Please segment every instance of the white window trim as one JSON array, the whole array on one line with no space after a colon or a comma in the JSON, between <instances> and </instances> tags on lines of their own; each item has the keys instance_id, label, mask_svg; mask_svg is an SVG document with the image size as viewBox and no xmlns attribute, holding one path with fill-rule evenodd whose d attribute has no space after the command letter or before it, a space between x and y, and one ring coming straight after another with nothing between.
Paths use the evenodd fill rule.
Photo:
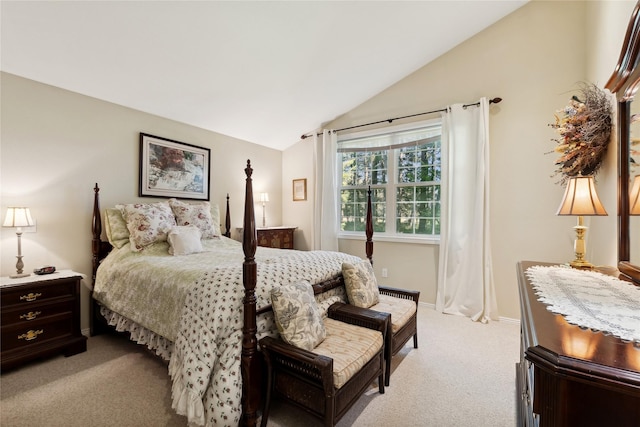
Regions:
<instances>
[{"instance_id":1,"label":"white window trim","mask_svg":"<svg viewBox=\"0 0 640 427\"><path fill-rule=\"evenodd\" d=\"M425 236L427 237L412 235L393 235L385 233L378 233L374 232L372 239L377 242L384 242L405 243L412 244L435 245L440 245L440 236ZM366 241L366 234L362 232L354 232L340 231L338 234L337 239Z\"/></svg>"},{"instance_id":2,"label":"white window trim","mask_svg":"<svg viewBox=\"0 0 640 427\"><path fill-rule=\"evenodd\" d=\"M379 135L385 133L399 132L437 125L442 125L442 119L438 118L403 124L340 135L338 138L338 146L341 140L353 139ZM430 235L427 236L384 233L374 232L375 241L432 245L440 245L440 236ZM337 234L338 239L366 241L366 234L362 232L345 231L339 230ZM389 212L393 213L392 221L395 221L395 209L389 210L389 206L387 206L387 219L389 222ZM337 169L336 182L341 182L341 170ZM388 169L390 178L393 171ZM395 162L393 162L392 168L395 169ZM335 153L338 158L340 153Z\"/></svg>"}]
</instances>

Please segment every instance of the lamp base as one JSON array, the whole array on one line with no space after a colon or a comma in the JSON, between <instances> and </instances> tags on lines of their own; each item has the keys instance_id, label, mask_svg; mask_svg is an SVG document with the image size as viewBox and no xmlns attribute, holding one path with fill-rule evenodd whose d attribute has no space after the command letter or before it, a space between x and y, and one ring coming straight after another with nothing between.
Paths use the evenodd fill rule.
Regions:
<instances>
[{"instance_id":1,"label":"lamp base","mask_svg":"<svg viewBox=\"0 0 640 427\"><path fill-rule=\"evenodd\" d=\"M31 275L30 273L21 273L12 275L8 276L11 278L18 278L27 277Z\"/></svg>"},{"instance_id":2,"label":"lamp base","mask_svg":"<svg viewBox=\"0 0 640 427\"><path fill-rule=\"evenodd\" d=\"M570 262L569 264L572 268L579 269L591 269L595 268L595 266L589 262L585 260L579 260L575 260Z\"/></svg>"},{"instance_id":3,"label":"lamp base","mask_svg":"<svg viewBox=\"0 0 640 427\"><path fill-rule=\"evenodd\" d=\"M573 227L576 233L576 239L574 245L575 259L568 264L573 268L580 269L593 269L594 265L589 262L585 259L586 246L584 238L588 227L584 226L584 225L582 216L578 216L578 221L577 225Z\"/></svg>"}]
</instances>

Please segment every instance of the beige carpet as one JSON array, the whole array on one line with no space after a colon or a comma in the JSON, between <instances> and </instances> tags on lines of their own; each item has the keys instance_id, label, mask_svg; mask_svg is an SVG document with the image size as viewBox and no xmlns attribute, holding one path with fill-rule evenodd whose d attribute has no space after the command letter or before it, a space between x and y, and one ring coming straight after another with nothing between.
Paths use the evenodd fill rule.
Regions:
<instances>
[{"instance_id":1,"label":"beige carpet","mask_svg":"<svg viewBox=\"0 0 640 427\"><path fill-rule=\"evenodd\" d=\"M485 325L472 322L467 318L443 315L426 306L421 306L419 313L419 349L415 350L409 344L393 359L391 385L382 396L374 385L340 421L339 426L454 426L495 427L515 425L515 365L519 350L519 325L511 322L495 322ZM87 352L67 358L59 356L4 373L0 376L0 423L1 427L36 426L66 427L85 426L132 426L187 426L186 418L176 415L171 408L170 384L165 363L141 347L120 336L107 335L89 338ZM268 424L274 426L322 426L321 422L286 404L275 402Z\"/></svg>"}]
</instances>

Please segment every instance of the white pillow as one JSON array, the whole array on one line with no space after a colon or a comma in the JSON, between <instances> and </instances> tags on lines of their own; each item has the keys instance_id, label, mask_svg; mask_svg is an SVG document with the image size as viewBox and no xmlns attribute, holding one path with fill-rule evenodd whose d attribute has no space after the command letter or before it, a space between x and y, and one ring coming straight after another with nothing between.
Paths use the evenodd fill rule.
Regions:
<instances>
[{"instance_id":1,"label":"white pillow","mask_svg":"<svg viewBox=\"0 0 640 427\"><path fill-rule=\"evenodd\" d=\"M169 248L168 252L175 256L186 255L194 253L202 252L201 233L197 227L193 226L175 226L169 231L168 236Z\"/></svg>"}]
</instances>

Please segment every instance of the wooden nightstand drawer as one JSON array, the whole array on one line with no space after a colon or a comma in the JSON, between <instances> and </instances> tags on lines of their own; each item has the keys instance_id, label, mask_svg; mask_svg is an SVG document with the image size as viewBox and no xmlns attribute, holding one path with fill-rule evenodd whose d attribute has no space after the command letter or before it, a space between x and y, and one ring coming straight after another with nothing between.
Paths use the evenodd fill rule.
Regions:
<instances>
[{"instance_id":1,"label":"wooden nightstand drawer","mask_svg":"<svg viewBox=\"0 0 640 427\"><path fill-rule=\"evenodd\" d=\"M24 304L26 305L61 297L69 297L73 298L76 280L72 279L59 279L40 283L22 286L6 290L6 292L3 288L1 305L3 309L18 304Z\"/></svg>"},{"instance_id":2,"label":"wooden nightstand drawer","mask_svg":"<svg viewBox=\"0 0 640 427\"><path fill-rule=\"evenodd\" d=\"M40 320L47 317L66 312L70 313L73 312L74 304L74 299L68 299L57 302L52 302L36 304L30 304L27 306L17 306L11 309L3 309L1 315L1 320L0 325L4 326L11 325L27 325L37 320Z\"/></svg>"},{"instance_id":3,"label":"wooden nightstand drawer","mask_svg":"<svg viewBox=\"0 0 640 427\"><path fill-rule=\"evenodd\" d=\"M14 325L2 328L2 352L9 351L19 347L33 346L66 336L72 336L73 332L73 312L68 312L60 314L34 322L28 325Z\"/></svg>"}]
</instances>

